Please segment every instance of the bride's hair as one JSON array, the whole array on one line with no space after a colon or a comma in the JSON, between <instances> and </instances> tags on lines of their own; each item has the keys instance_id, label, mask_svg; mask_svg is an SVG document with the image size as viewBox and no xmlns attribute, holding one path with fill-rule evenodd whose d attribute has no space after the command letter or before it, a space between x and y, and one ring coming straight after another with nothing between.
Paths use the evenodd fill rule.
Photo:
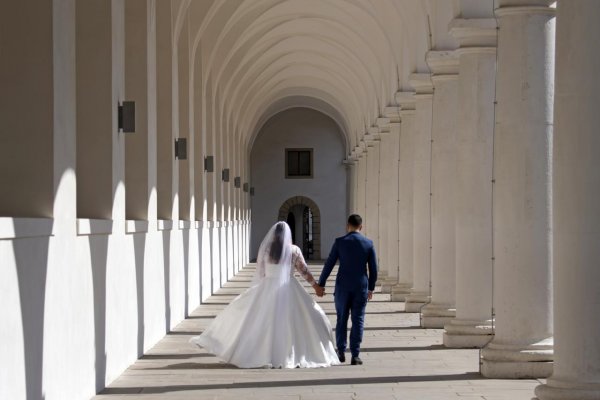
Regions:
<instances>
[{"instance_id":1,"label":"bride's hair","mask_svg":"<svg viewBox=\"0 0 600 400\"><path fill-rule=\"evenodd\" d=\"M273 242L271 244L269 251L269 258L275 263L279 263L283 252L283 248L285 239L285 229L287 224L282 221L277 223L274 232Z\"/></svg>"}]
</instances>

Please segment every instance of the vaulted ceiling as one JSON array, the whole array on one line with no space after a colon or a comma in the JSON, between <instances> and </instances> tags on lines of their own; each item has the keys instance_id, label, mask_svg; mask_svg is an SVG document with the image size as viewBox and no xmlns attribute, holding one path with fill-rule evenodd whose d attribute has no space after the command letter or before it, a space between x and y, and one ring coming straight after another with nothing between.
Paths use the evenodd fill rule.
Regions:
<instances>
[{"instance_id":1,"label":"vaulted ceiling","mask_svg":"<svg viewBox=\"0 0 600 400\"><path fill-rule=\"evenodd\" d=\"M174 48L183 37L189 42L189 59L192 83L200 78L205 101L215 105L212 118L248 147L262 125L269 117L286 108L297 106L314 108L330 116L339 124L346 136L347 149L353 148L386 107L395 104L395 92L409 89L408 82L410 73L428 71L424 56L428 50L454 48L456 43L447 34L448 22L468 8L472 14L492 13L494 0L212 0L178 0L173 3L172 16L174 23Z\"/></svg>"}]
</instances>

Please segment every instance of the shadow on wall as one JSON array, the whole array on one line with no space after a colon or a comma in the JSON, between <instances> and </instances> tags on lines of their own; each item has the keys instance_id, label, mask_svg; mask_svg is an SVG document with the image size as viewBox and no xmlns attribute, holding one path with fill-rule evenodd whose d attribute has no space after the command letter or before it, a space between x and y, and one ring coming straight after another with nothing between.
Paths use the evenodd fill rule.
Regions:
<instances>
[{"instance_id":1,"label":"shadow on wall","mask_svg":"<svg viewBox=\"0 0 600 400\"><path fill-rule=\"evenodd\" d=\"M89 243L91 262L93 286L94 316L95 352L95 386L97 392L105 387L106 373L106 277L107 265L108 243L108 235L93 235L89 237Z\"/></svg>"},{"instance_id":2,"label":"shadow on wall","mask_svg":"<svg viewBox=\"0 0 600 400\"><path fill-rule=\"evenodd\" d=\"M46 283L48 267L49 237L43 237L16 239L12 242L17 268L23 335L26 394L28 399L44 399L43 390L43 357ZM17 238L21 235L18 224L14 227Z\"/></svg>"},{"instance_id":3,"label":"shadow on wall","mask_svg":"<svg viewBox=\"0 0 600 400\"><path fill-rule=\"evenodd\" d=\"M203 254L202 256L203 249L202 245L203 241L203 229L199 228L197 232L197 246L199 258L199 271L198 276L199 304L202 304L204 302L202 300L204 295L203 290L204 290L203 285L204 264L203 259ZM186 313L186 317L188 316Z\"/></svg>"},{"instance_id":4,"label":"shadow on wall","mask_svg":"<svg viewBox=\"0 0 600 400\"><path fill-rule=\"evenodd\" d=\"M170 231L163 231L162 235L163 249L164 280L165 310L165 332L169 332L171 324L170 292L170 249L171 235Z\"/></svg>"},{"instance_id":5,"label":"shadow on wall","mask_svg":"<svg viewBox=\"0 0 600 400\"><path fill-rule=\"evenodd\" d=\"M142 233L133 235L136 276L137 308L138 335L137 333L137 353L138 357L142 356L144 351L145 323L144 302L145 304L144 291L144 275L145 253L146 233Z\"/></svg>"},{"instance_id":6,"label":"shadow on wall","mask_svg":"<svg viewBox=\"0 0 600 400\"><path fill-rule=\"evenodd\" d=\"M183 248L184 252L183 253L184 261L183 265L184 273L184 315L186 318L189 314L189 247L190 233L189 229L182 230Z\"/></svg>"}]
</instances>

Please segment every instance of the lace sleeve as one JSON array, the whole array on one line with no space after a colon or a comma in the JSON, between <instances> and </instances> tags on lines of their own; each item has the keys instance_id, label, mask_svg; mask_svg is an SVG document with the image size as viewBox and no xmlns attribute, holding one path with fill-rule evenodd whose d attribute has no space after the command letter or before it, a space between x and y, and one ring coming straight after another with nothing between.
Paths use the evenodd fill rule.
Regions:
<instances>
[{"instance_id":1,"label":"lace sleeve","mask_svg":"<svg viewBox=\"0 0 600 400\"><path fill-rule=\"evenodd\" d=\"M293 253L292 261L294 267L308 283L312 285L315 283L315 279L308 269L307 265L301 251L300 251L298 247L294 246Z\"/></svg>"}]
</instances>

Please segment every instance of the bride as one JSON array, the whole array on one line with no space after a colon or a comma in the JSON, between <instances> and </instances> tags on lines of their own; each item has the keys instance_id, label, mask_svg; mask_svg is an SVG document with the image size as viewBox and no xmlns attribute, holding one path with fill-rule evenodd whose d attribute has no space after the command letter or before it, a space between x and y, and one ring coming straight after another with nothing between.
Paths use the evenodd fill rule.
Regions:
<instances>
[{"instance_id":1,"label":"bride","mask_svg":"<svg viewBox=\"0 0 600 400\"><path fill-rule=\"evenodd\" d=\"M318 286L308 269L300 249L292 244L290 228L285 222L278 222L269 231L259 248L256 271L252 286L230 303L201 335L191 338L190 342L202 347L224 360L241 368L290 368L301 367L306 368L323 367L340 364L335 350L330 322L321 308L294 277L294 268L318 291Z\"/></svg>"}]
</instances>

